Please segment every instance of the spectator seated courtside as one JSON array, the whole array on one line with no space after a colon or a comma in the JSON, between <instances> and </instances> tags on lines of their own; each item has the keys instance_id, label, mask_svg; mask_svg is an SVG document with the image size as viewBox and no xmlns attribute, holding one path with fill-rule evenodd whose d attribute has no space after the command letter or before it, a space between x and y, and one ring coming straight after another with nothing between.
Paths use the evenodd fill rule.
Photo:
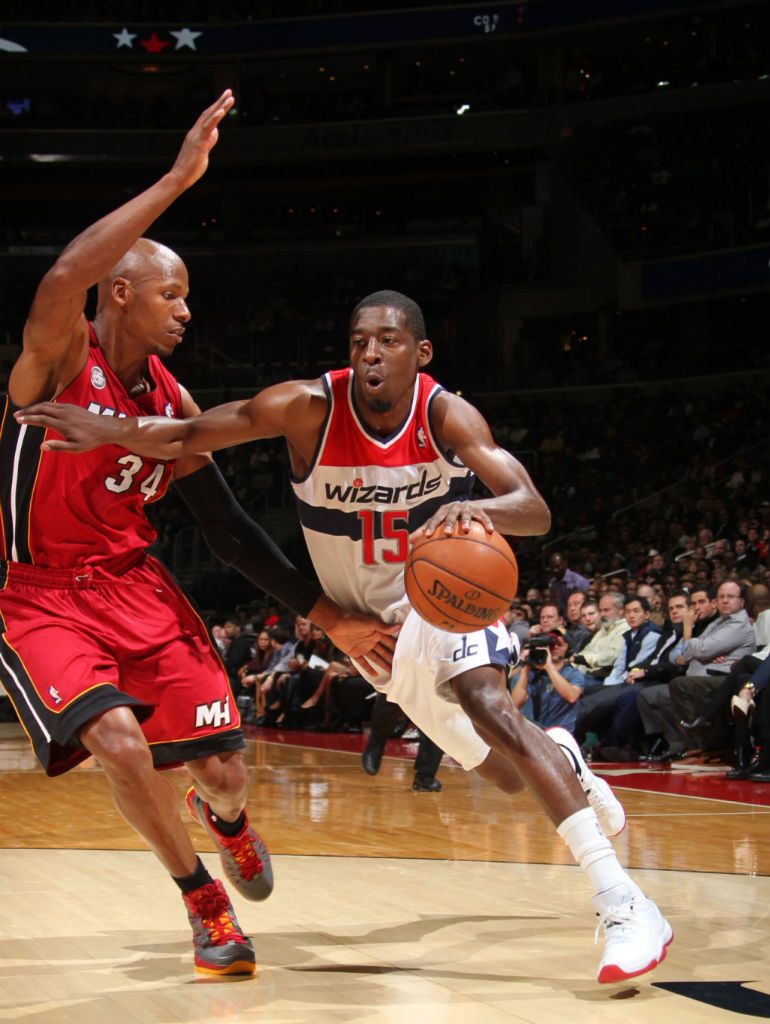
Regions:
<instances>
[{"instance_id":1,"label":"spectator seated courtside","mask_svg":"<svg viewBox=\"0 0 770 1024\"><path fill-rule=\"evenodd\" d=\"M661 632L659 627L650 621L650 607L646 597L634 596L625 601L624 614L628 629L623 633L621 647L611 669L600 688L581 698L578 704L575 735L579 743L584 744L588 730L601 735L610 728L615 711L616 698L623 689L635 681L631 671L652 655Z\"/></svg>"}]
</instances>

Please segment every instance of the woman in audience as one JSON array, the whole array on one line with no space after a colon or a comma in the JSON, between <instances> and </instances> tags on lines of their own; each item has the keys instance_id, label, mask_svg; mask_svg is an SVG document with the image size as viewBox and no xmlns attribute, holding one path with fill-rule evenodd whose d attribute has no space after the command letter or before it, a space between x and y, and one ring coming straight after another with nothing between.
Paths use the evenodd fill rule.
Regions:
<instances>
[{"instance_id":1,"label":"woman in audience","mask_svg":"<svg viewBox=\"0 0 770 1024\"><path fill-rule=\"evenodd\" d=\"M255 720L264 715L264 694L261 684L271 665L277 660L276 651L271 642L270 633L266 630L260 630L255 641L254 656L238 670L238 677L242 688L238 700L239 707L243 718L247 722ZM244 696L247 701L241 701Z\"/></svg>"}]
</instances>

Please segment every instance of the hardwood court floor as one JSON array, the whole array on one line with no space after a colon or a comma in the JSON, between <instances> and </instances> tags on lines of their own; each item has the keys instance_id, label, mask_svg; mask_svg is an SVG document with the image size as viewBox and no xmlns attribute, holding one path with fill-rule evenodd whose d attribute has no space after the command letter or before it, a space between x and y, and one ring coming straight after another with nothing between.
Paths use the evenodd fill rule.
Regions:
<instances>
[{"instance_id":1,"label":"hardwood court floor","mask_svg":"<svg viewBox=\"0 0 770 1024\"><path fill-rule=\"evenodd\" d=\"M667 959L655 972L623 985L599 986L594 979L602 947L593 945L593 914L588 884L530 797L508 798L449 764L441 767L442 794L414 793L409 762L388 756L375 779L362 774L357 753L261 741L248 747L255 774L248 811L273 853L277 890L264 905L232 898L242 927L254 938L259 964L257 978L237 981L196 977L192 971L189 931L180 898L158 865L112 808L103 774L92 766L51 781L33 766L21 743L0 741L2 913L0 917L0 1019L35 1024L238 1021L265 1024L517 1024L627 1024L752 1021L768 1017L768 875L770 871L770 811L761 805L618 788L629 815L628 829L615 842L621 861L668 915L676 934ZM212 873L219 873L217 859L204 833L190 821L190 833ZM172 773L182 796L183 773Z\"/></svg>"}]
</instances>

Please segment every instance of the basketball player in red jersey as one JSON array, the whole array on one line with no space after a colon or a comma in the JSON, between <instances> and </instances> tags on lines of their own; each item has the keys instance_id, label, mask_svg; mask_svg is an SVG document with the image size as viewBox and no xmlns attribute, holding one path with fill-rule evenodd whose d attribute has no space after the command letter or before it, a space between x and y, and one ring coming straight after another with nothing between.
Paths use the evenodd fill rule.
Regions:
<instances>
[{"instance_id":1,"label":"basketball player in red jersey","mask_svg":"<svg viewBox=\"0 0 770 1024\"><path fill-rule=\"evenodd\" d=\"M157 216L205 172L220 122L234 102L229 89L203 113L188 134L170 171L146 191L88 228L68 246L39 284L24 330L23 350L11 373L0 433L0 671L3 684L45 770L55 776L94 753L107 776L117 808L148 844L179 885L192 927L196 968L210 974L253 974L256 960L251 942L241 931L221 881L213 880L197 856L180 817L176 789L154 769L187 764L195 782L186 799L191 812L217 844L227 877L246 899L266 899L273 886L269 854L244 814L249 779L238 715L224 669L198 616L161 565L145 553L155 535L144 514L144 504L162 497L171 477L203 524L213 550L263 589L322 627L341 648L374 664L388 665L394 640L377 619L344 611L296 571L237 505L208 454L185 455L176 461L157 460L111 446L78 460L63 460L40 450L42 432L17 423L12 413L17 407L48 398L75 403L106 419L140 415L191 416L200 410L160 362L180 344L189 318L187 269L174 251L140 237ZM83 312L88 287L99 282L96 317L89 325Z\"/></svg>"},{"instance_id":2,"label":"basketball player in red jersey","mask_svg":"<svg viewBox=\"0 0 770 1024\"><path fill-rule=\"evenodd\" d=\"M350 369L333 371L316 380L292 381L269 387L249 400L229 403L187 420L142 419L106 420L78 408L49 404L21 411L18 421L55 430L43 446L52 451L86 451L98 444L119 444L146 457L169 458L255 439L282 435L287 439L300 518L313 562L324 590L344 606L378 613L387 621L402 621L390 675L368 676L442 749L510 794L528 785L593 884L595 904L606 939L598 977L601 982L620 981L653 969L664 957L673 931L656 906L621 868L607 836L622 830L626 816L607 785L591 773L571 735L561 728L545 733L518 713L508 692L506 674L510 638L503 624L463 636L441 632L419 618L406 601L402 574L410 536L477 521L506 535L542 535L550 526L548 509L519 461L495 444L486 421L469 402L444 390L423 371L433 355L419 307L404 295L386 290L366 297L352 313L349 342ZM471 476L477 474L493 497L469 501Z\"/></svg>"}]
</instances>

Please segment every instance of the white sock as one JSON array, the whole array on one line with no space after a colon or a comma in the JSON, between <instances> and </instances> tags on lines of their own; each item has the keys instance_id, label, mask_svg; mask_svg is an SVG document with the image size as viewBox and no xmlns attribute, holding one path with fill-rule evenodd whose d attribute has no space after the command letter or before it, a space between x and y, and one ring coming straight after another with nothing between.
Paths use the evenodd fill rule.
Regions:
<instances>
[{"instance_id":1,"label":"white sock","mask_svg":"<svg viewBox=\"0 0 770 1024\"><path fill-rule=\"evenodd\" d=\"M602 911L626 902L635 897L643 896L641 891L621 867L611 844L602 830L595 813L590 807L576 812L560 823L557 830L581 868L588 876L594 889L593 900L598 910Z\"/></svg>"}]
</instances>

